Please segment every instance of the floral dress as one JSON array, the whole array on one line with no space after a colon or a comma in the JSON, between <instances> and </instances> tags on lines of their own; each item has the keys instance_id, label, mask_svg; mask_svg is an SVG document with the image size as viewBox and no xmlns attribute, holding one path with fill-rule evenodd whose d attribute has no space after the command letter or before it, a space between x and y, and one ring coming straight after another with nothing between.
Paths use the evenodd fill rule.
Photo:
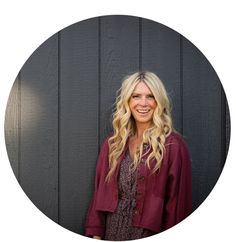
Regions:
<instances>
[{"instance_id":1,"label":"floral dress","mask_svg":"<svg viewBox=\"0 0 236 242\"><path fill-rule=\"evenodd\" d=\"M108 213L106 219L106 227L105 240L118 241L131 240L138 239L150 236L154 234L152 231L143 228L133 227L132 224L132 217L133 211L136 205L135 195L136 193L137 178L138 172L130 172L130 165L132 162L128 149L121 164L119 176L118 188L119 190L119 197L117 209L112 213Z\"/></svg>"}]
</instances>

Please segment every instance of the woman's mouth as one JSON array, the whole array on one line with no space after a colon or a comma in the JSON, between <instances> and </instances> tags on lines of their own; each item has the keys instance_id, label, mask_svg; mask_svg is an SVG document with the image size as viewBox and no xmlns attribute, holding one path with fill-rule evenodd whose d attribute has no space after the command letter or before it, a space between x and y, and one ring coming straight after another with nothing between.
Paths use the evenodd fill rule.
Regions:
<instances>
[{"instance_id":1,"label":"woman's mouth","mask_svg":"<svg viewBox=\"0 0 236 242\"><path fill-rule=\"evenodd\" d=\"M147 109L149 110L145 109L138 109L137 112L141 114L146 114L151 110Z\"/></svg>"}]
</instances>

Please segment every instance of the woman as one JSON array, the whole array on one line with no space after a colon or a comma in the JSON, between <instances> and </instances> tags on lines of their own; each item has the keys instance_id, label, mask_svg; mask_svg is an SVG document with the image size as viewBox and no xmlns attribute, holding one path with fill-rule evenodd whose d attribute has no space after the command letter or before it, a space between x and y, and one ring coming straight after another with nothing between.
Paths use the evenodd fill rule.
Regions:
<instances>
[{"instance_id":1,"label":"woman","mask_svg":"<svg viewBox=\"0 0 236 242\"><path fill-rule=\"evenodd\" d=\"M179 134L173 129L170 111L170 103L162 81L152 72L137 72L125 79L122 84L116 103L116 108L113 118L113 127L114 133L106 139L101 148L98 159L94 195L88 213L85 227L86 235L97 239L114 240L129 240L143 238L158 233L171 227L185 218L191 213L192 207L191 164L189 154L185 143Z\"/></svg>"}]
</instances>

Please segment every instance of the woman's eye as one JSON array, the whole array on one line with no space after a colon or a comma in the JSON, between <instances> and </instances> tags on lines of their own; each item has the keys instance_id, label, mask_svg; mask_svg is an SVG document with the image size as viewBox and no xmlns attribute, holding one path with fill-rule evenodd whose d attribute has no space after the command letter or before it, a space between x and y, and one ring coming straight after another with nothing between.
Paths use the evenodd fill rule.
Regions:
<instances>
[{"instance_id":1,"label":"woman's eye","mask_svg":"<svg viewBox=\"0 0 236 242\"><path fill-rule=\"evenodd\" d=\"M154 99L154 96L152 95L148 95L147 98L150 99Z\"/></svg>"},{"instance_id":2,"label":"woman's eye","mask_svg":"<svg viewBox=\"0 0 236 242\"><path fill-rule=\"evenodd\" d=\"M132 98L137 99L140 97L137 95L133 95Z\"/></svg>"}]
</instances>

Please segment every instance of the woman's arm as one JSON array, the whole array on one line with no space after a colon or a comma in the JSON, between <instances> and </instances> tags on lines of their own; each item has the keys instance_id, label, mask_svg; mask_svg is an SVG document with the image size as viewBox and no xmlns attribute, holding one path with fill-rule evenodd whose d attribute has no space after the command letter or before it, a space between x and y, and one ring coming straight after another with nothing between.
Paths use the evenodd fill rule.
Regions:
<instances>
[{"instance_id":1,"label":"woman's arm","mask_svg":"<svg viewBox=\"0 0 236 242\"><path fill-rule=\"evenodd\" d=\"M98 239L100 239L104 236L105 230L105 224L106 216L104 212L96 210L96 198L99 191L98 190L100 183L104 178L102 174L103 174L105 169L104 166L105 166L108 154L108 138L107 138L101 147L98 158L97 162L96 173L95 184L95 188L91 202L87 213L85 227L85 235L91 237Z\"/></svg>"},{"instance_id":2,"label":"woman's arm","mask_svg":"<svg viewBox=\"0 0 236 242\"><path fill-rule=\"evenodd\" d=\"M189 215L192 211L192 180L191 165L191 161L188 149L183 139L177 136L177 138L173 138L170 142L171 143L170 148L170 153L169 157L170 161L170 165L168 174L166 195L164 211L164 222L163 229L165 230L173 226L181 221Z\"/></svg>"}]
</instances>

